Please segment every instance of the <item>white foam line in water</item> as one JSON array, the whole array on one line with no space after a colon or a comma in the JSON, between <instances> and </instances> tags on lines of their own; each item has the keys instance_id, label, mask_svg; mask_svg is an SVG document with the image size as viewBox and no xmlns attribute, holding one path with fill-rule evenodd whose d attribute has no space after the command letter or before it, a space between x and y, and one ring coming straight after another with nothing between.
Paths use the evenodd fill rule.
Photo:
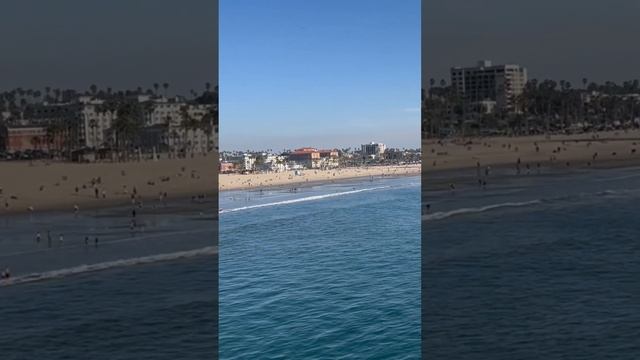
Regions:
<instances>
[{"instance_id":1,"label":"white foam line in water","mask_svg":"<svg viewBox=\"0 0 640 360\"><path fill-rule=\"evenodd\" d=\"M159 262L217 254L218 250L216 246L211 246L198 249L171 253L160 254L128 259L123 259L93 264L87 264L74 267L38 273L34 273L20 276L6 280L0 280L0 287L34 282L60 278L74 275L111 269L115 268L132 266Z\"/></svg>"},{"instance_id":2,"label":"white foam line in water","mask_svg":"<svg viewBox=\"0 0 640 360\"><path fill-rule=\"evenodd\" d=\"M364 192L377 190L382 189L388 188L391 186L380 186L382 187L377 187L354 190L342 192L319 195L310 196L301 198L269 203L253 205L230 209L224 209L220 210L220 214L240 211L259 208L291 204L318 200L335 197L342 196Z\"/></svg>"},{"instance_id":3,"label":"white foam line in water","mask_svg":"<svg viewBox=\"0 0 640 360\"><path fill-rule=\"evenodd\" d=\"M616 177L612 177L606 178L606 177L595 180L599 182L604 182L604 181L608 182L622 180L630 179L640 177L640 174L635 173L633 174L623 175Z\"/></svg>"},{"instance_id":4,"label":"white foam line in water","mask_svg":"<svg viewBox=\"0 0 640 360\"><path fill-rule=\"evenodd\" d=\"M129 237L111 240L104 240L98 244L100 247L120 243L124 243L138 241L148 239L157 239L165 237L172 237L178 235L183 235L215 231L215 227L193 230L157 233L146 235L131 236ZM83 248L88 247L83 243L80 244L68 245L35 250L0 254L0 258L6 258L15 256L41 253L61 250ZM89 245L93 247L95 245L91 242L91 238L96 236L91 236Z\"/></svg>"},{"instance_id":5,"label":"white foam line in water","mask_svg":"<svg viewBox=\"0 0 640 360\"><path fill-rule=\"evenodd\" d=\"M476 213L480 213L497 209L511 207L522 207L539 204L543 201L539 200L532 200L534 201L520 202L511 202L489 205L481 207L475 208L462 208L449 211L445 212L438 212L431 214L426 214L422 216L422 220L428 220L426 221L436 220L440 220L455 216Z\"/></svg>"}]
</instances>

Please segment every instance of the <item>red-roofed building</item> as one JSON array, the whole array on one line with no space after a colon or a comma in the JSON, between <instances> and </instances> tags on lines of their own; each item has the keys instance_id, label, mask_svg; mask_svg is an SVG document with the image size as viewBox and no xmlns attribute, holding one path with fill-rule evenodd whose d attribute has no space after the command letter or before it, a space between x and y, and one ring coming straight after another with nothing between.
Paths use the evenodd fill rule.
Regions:
<instances>
[{"instance_id":1,"label":"red-roofed building","mask_svg":"<svg viewBox=\"0 0 640 360\"><path fill-rule=\"evenodd\" d=\"M289 160L308 168L316 168L320 166L320 153L317 149L308 147L304 147L296 150L289 154L288 159Z\"/></svg>"}]
</instances>

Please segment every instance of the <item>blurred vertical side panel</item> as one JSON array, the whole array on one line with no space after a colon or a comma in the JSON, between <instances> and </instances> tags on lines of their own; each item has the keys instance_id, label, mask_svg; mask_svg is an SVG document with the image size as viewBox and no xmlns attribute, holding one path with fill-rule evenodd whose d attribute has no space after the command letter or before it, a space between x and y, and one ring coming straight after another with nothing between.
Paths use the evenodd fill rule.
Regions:
<instances>
[{"instance_id":1,"label":"blurred vertical side panel","mask_svg":"<svg viewBox=\"0 0 640 360\"><path fill-rule=\"evenodd\" d=\"M0 17L0 31L11 35L2 46L0 75L0 324L9 331L0 338L0 359L216 359L218 354L218 0L194 0L184 3L168 0L59 1L29 0L4 4Z\"/></svg>"}]
</instances>

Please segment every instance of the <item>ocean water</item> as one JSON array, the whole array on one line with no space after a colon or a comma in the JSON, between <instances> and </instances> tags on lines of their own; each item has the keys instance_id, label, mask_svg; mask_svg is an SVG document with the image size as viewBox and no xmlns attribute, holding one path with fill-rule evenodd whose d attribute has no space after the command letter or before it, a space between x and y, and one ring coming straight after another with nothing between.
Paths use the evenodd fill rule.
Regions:
<instances>
[{"instance_id":1,"label":"ocean water","mask_svg":"<svg viewBox=\"0 0 640 360\"><path fill-rule=\"evenodd\" d=\"M81 212L78 216L68 213L35 213L31 215L3 215L0 219L0 268L10 267L12 275L11 281L0 281L0 359L196 359L215 358L217 351L217 285L218 281L216 224L211 210L216 206L213 200L201 203L174 203L154 208L137 209L136 217L139 226L132 232L129 227L130 207ZM38 244L35 237L36 230L42 232L42 239ZM52 233L52 244L48 246L47 229ZM84 241L85 236L91 237L88 246ZM100 238L97 247L94 241L95 237ZM63 242L59 241L59 234L63 234Z\"/></svg>"},{"instance_id":2,"label":"ocean water","mask_svg":"<svg viewBox=\"0 0 640 360\"><path fill-rule=\"evenodd\" d=\"M420 182L418 176L354 181L300 188L295 192L285 190L224 192L220 194L220 359L418 359L420 355Z\"/></svg>"},{"instance_id":3,"label":"ocean water","mask_svg":"<svg viewBox=\"0 0 640 360\"><path fill-rule=\"evenodd\" d=\"M640 266L640 168L555 171L521 176L501 175L491 176L486 191L474 185L459 185L454 193L430 187L427 178L422 200L432 206L422 215L423 317L423 358L450 359L633 359L640 358ZM435 183L447 176L454 179L461 174L440 174L431 181Z\"/></svg>"}]
</instances>

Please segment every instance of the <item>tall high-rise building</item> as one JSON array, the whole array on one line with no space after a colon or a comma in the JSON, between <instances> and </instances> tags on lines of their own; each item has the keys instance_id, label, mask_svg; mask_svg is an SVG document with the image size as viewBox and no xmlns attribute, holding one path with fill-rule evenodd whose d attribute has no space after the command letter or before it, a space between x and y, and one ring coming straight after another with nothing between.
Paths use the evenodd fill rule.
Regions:
<instances>
[{"instance_id":1,"label":"tall high-rise building","mask_svg":"<svg viewBox=\"0 0 640 360\"><path fill-rule=\"evenodd\" d=\"M362 144L361 147L361 152L363 157L369 157L374 156L372 157L377 158L384 154L386 148L385 144L381 143L372 142L368 144Z\"/></svg>"},{"instance_id":2,"label":"tall high-rise building","mask_svg":"<svg viewBox=\"0 0 640 360\"><path fill-rule=\"evenodd\" d=\"M467 104L477 104L488 101L495 101L498 108L511 112L516 111L516 107L515 98L522 93L527 80L527 70L523 66L512 64L494 65L488 60L478 61L477 67L455 67L451 68L451 83L456 92L464 99Z\"/></svg>"}]
</instances>

